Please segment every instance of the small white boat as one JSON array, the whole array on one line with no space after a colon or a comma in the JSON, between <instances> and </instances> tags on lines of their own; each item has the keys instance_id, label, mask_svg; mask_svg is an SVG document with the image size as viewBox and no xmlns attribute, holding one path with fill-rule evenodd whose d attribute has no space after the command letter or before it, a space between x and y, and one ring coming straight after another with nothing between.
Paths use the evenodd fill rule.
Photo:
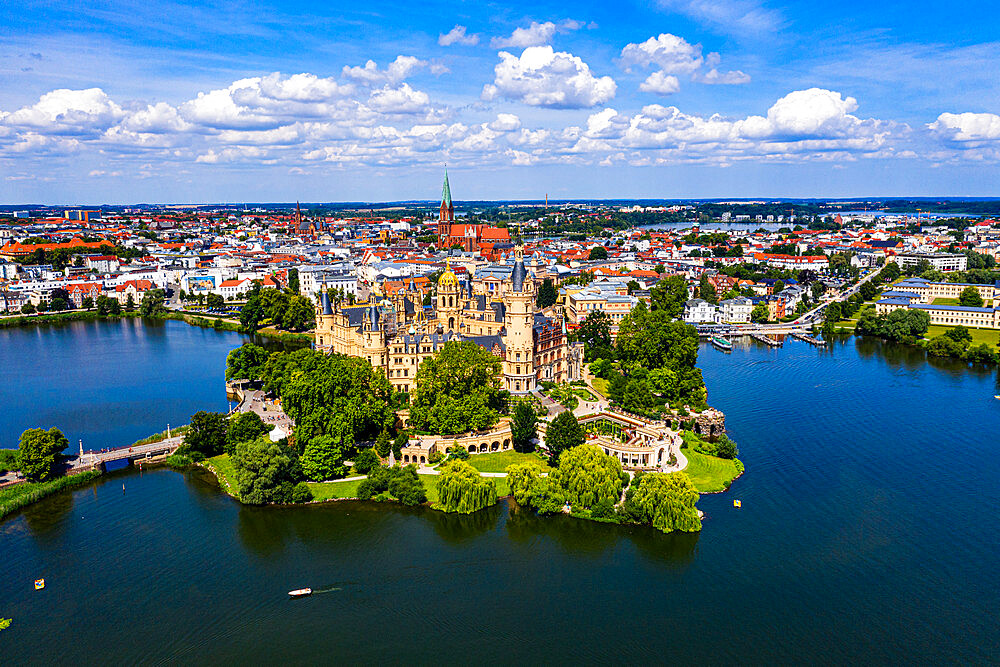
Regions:
<instances>
[{"instance_id":1,"label":"small white boat","mask_svg":"<svg viewBox=\"0 0 1000 667\"><path fill-rule=\"evenodd\" d=\"M288 595L293 598L302 597L308 596L312 594L312 588L303 588L289 591Z\"/></svg>"}]
</instances>

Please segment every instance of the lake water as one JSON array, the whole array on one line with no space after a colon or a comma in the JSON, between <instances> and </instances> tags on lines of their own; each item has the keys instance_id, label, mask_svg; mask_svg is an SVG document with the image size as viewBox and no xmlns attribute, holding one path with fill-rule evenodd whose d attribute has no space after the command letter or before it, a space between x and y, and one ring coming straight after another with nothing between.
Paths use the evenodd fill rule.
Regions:
<instances>
[{"instance_id":1,"label":"lake water","mask_svg":"<svg viewBox=\"0 0 1000 667\"><path fill-rule=\"evenodd\" d=\"M996 374L925 362L921 351L848 337L823 351L792 340L780 349L740 346L729 355L703 347L700 360L713 404L723 409L748 471L727 494L702 497L699 505L708 515L700 535L664 535L647 528L610 526L566 518L536 518L502 505L467 517L369 503L345 502L297 508L248 508L222 494L209 474L162 469L107 477L85 489L52 497L1 523L0 616L15 620L0 636L0 655L6 663L105 664L127 662L235 663L312 662L502 663L657 662L741 663L834 662L894 663L997 662L1000 658L994 613L1000 594L997 442L1000 414ZM285 593L303 585L327 591L291 602ZM31 590L36 577L48 580L44 592Z\"/></svg>"}]
</instances>

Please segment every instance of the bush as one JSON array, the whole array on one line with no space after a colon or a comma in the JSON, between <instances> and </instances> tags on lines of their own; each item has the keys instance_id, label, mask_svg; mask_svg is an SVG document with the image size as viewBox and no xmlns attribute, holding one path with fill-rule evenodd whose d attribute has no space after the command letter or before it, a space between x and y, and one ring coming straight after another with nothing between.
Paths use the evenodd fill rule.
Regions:
<instances>
[{"instance_id":1,"label":"bush","mask_svg":"<svg viewBox=\"0 0 1000 667\"><path fill-rule=\"evenodd\" d=\"M464 447L460 445L453 445L447 450L453 458L461 460L467 460L470 456L468 450Z\"/></svg>"},{"instance_id":2,"label":"bush","mask_svg":"<svg viewBox=\"0 0 1000 667\"><path fill-rule=\"evenodd\" d=\"M444 454L437 450L428 456L428 460L429 464L433 465L438 463L444 458Z\"/></svg>"},{"instance_id":3,"label":"bush","mask_svg":"<svg viewBox=\"0 0 1000 667\"><path fill-rule=\"evenodd\" d=\"M311 490L305 482L299 482L294 488L292 494L292 503L304 503L312 501L314 496Z\"/></svg>"},{"instance_id":4,"label":"bush","mask_svg":"<svg viewBox=\"0 0 1000 667\"><path fill-rule=\"evenodd\" d=\"M192 459L189 457L182 454L175 454L166 458L165 463L172 468L180 469L192 465Z\"/></svg>"},{"instance_id":5,"label":"bush","mask_svg":"<svg viewBox=\"0 0 1000 667\"><path fill-rule=\"evenodd\" d=\"M362 474L368 474L371 470L380 465L380 460L376 452L373 449L369 448L361 451L354 461L354 467L356 471Z\"/></svg>"},{"instance_id":6,"label":"bush","mask_svg":"<svg viewBox=\"0 0 1000 667\"><path fill-rule=\"evenodd\" d=\"M375 481L369 478L362 481L357 488L357 497L362 500L369 500L379 493L378 487Z\"/></svg>"},{"instance_id":7,"label":"bush","mask_svg":"<svg viewBox=\"0 0 1000 667\"><path fill-rule=\"evenodd\" d=\"M716 454L719 458L728 459L735 459L738 454L738 449L735 443L725 435L722 435L716 444Z\"/></svg>"},{"instance_id":8,"label":"bush","mask_svg":"<svg viewBox=\"0 0 1000 667\"><path fill-rule=\"evenodd\" d=\"M616 515L614 505L610 499L605 498L598 501L591 510L591 517L598 519L615 519Z\"/></svg>"}]
</instances>

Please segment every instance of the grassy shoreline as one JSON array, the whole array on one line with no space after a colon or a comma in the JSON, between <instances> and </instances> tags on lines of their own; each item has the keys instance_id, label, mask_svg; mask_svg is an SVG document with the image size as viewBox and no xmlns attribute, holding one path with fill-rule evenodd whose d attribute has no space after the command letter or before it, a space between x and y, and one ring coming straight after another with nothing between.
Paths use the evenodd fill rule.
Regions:
<instances>
[{"instance_id":1,"label":"grassy shoreline","mask_svg":"<svg viewBox=\"0 0 1000 667\"><path fill-rule=\"evenodd\" d=\"M57 478L49 481L36 483L28 482L18 484L0 489L0 520L29 505L60 491L71 489L87 484L103 474L99 471L86 471L81 473Z\"/></svg>"}]
</instances>

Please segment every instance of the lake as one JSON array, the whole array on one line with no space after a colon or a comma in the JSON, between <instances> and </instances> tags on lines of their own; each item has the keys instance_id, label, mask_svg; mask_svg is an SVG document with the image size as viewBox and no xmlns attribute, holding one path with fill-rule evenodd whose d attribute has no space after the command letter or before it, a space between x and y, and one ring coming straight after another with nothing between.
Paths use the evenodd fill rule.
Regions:
<instances>
[{"instance_id":1,"label":"lake","mask_svg":"<svg viewBox=\"0 0 1000 667\"><path fill-rule=\"evenodd\" d=\"M994 613L1000 594L999 460L995 451L1000 418L996 373L925 361L923 351L847 337L823 351L792 340L779 349L740 345L729 355L703 346L700 357L712 403L726 412L730 434L739 444L747 472L726 495L702 496L698 506L707 513L702 533L664 535L647 528L610 526L563 517L537 518L504 504L470 516L445 515L428 509L350 502L292 508L245 508L220 492L211 475L199 470L183 473L162 469L109 476L82 490L51 497L0 524L0 548L6 568L0 583L0 616L15 620L0 636L0 653L7 662L94 664L145 662L214 663L335 662L479 663L682 662L718 663L835 662L895 663L996 662L1000 657ZM285 592L306 585L324 592L291 602ZM31 589L36 577L46 577L45 591Z\"/></svg>"}]
</instances>

